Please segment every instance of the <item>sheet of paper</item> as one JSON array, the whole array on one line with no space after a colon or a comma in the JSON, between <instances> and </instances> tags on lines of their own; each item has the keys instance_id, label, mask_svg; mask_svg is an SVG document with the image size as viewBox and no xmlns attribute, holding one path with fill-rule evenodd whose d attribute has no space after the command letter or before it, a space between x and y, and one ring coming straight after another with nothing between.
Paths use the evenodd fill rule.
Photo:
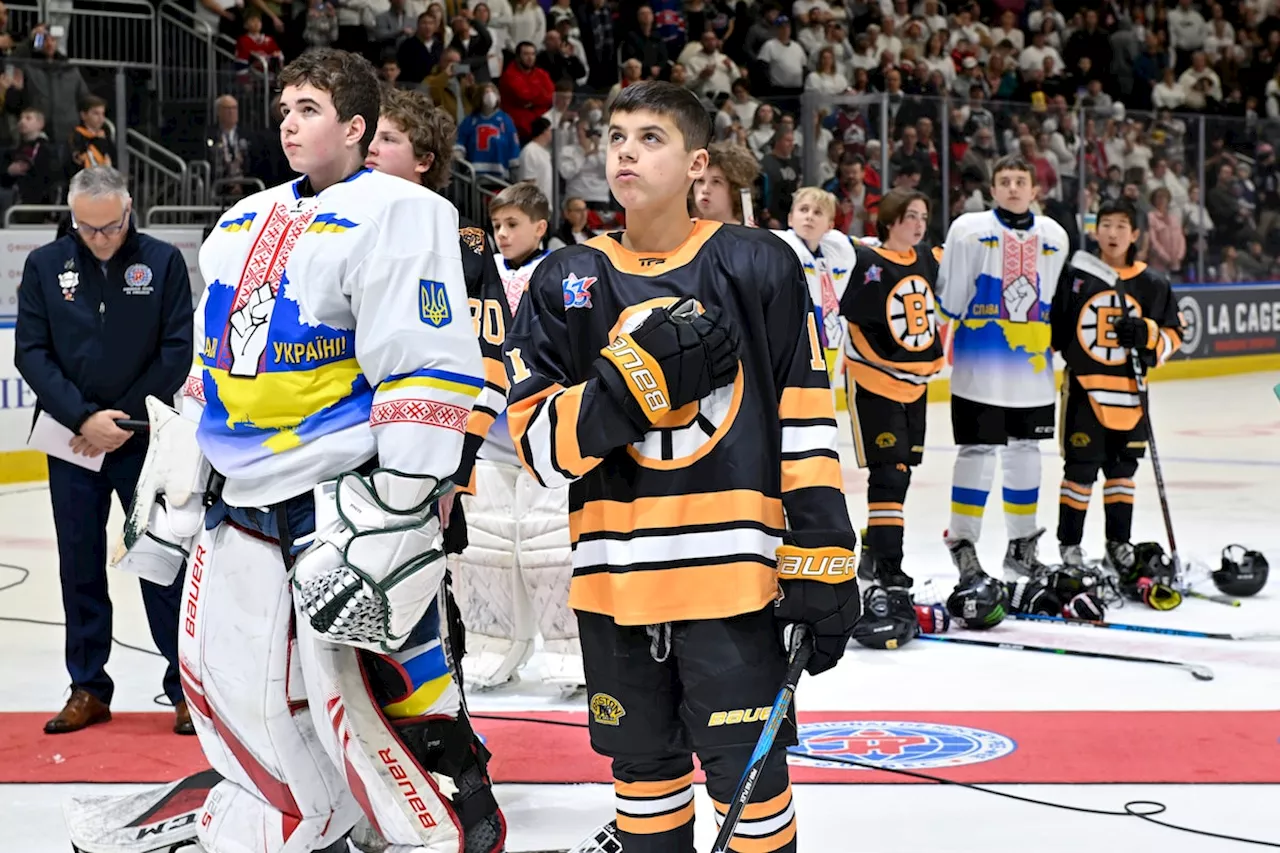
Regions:
<instances>
[{"instance_id":1,"label":"sheet of paper","mask_svg":"<svg viewBox=\"0 0 1280 853\"><path fill-rule=\"evenodd\" d=\"M105 453L91 458L73 452L69 444L76 435L46 412L40 412L27 444L30 448L93 471L100 471L105 458Z\"/></svg>"}]
</instances>

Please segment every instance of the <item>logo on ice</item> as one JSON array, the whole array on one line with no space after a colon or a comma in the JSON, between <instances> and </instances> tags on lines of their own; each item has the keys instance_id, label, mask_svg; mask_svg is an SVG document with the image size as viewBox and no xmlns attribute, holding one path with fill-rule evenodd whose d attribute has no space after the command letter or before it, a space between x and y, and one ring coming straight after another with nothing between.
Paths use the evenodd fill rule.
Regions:
<instances>
[{"instance_id":1,"label":"logo on ice","mask_svg":"<svg viewBox=\"0 0 1280 853\"><path fill-rule=\"evenodd\" d=\"M862 768L829 760L833 758L857 760L863 763L893 768L918 770L954 767L991 761L1012 754L1018 747L1013 740L998 733L972 728L931 723L871 721L842 721L838 722L800 724L798 733L799 743L791 752L791 760L798 765L850 770Z\"/></svg>"}]
</instances>

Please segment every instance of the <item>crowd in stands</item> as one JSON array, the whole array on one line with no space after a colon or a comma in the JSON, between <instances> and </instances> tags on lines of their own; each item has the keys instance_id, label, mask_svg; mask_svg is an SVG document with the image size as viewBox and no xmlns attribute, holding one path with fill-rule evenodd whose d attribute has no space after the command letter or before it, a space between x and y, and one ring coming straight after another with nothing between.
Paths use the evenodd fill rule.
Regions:
<instances>
[{"instance_id":1,"label":"crowd in stands","mask_svg":"<svg viewBox=\"0 0 1280 853\"><path fill-rule=\"evenodd\" d=\"M562 203L561 216L585 208L588 224L562 235L579 239L615 221L605 174L603 117L612 98L636 81L659 78L687 87L704 101L714 120L717 141L750 153L756 163L755 212L759 225L785 228L793 191L806 183L823 185L839 200L838 228L855 235L868 233L879 195L894 186L916 186L936 201L930 240L940 243L953 216L989 206L990 165L1003 154L1019 153L1034 164L1039 181L1038 211L1060 220L1077 241L1090 239L1093 214L1104 199L1125 194L1137 203L1145 227L1138 258L1182 280L1202 269L1215 281L1280 278L1280 175L1274 150L1280 143L1280 0L1145 2L1141 0L741 0L655 0L651 3L571 0L194 0L197 15L236 43L240 66L235 89L220 97L207 145L216 178L255 177L269 184L290 176L271 128L240 128L235 98L254 97L279 66L311 46L333 46L365 54L390 85L422 89L459 119L458 153L480 173L502 181L531 180ZM19 184L38 121L25 110L34 81L28 71L26 84L0 77L5 114L17 121L15 148L0 164L0 186ZM57 116L49 140L86 138L96 130L82 114ZM801 127L801 101L808 92L818 106L813 126ZM31 47L5 32L0 10L0 52ZM813 146L816 173L805 173L805 146ZM46 40L42 51L54 57L57 40ZM944 176L949 210L942 210ZM877 95L850 103L849 95Z\"/></svg>"}]
</instances>

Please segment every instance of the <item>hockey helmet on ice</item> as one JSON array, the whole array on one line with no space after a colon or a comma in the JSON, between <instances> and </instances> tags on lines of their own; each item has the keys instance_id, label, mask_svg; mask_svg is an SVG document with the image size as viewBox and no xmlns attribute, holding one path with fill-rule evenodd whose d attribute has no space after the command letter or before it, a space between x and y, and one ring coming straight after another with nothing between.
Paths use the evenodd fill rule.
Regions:
<instances>
[{"instance_id":1,"label":"hockey helmet on ice","mask_svg":"<svg viewBox=\"0 0 1280 853\"><path fill-rule=\"evenodd\" d=\"M953 618L963 620L964 626L972 630L981 630L994 627L1004 620L1006 614L1007 594L1005 588L1001 583L986 575L977 575L959 583L946 601L947 609Z\"/></svg>"},{"instance_id":2,"label":"hockey helmet on ice","mask_svg":"<svg viewBox=\"0 0 1280 853\"><path fill-rule=\"evenodd\" d=\"M1133 545L1134 560L1133 573L1135 577L1151 578L1155 581L1166 584L1173 584L1175 571L1172 560L1159 543L1155 542L1144 542Z\"/></svg>"},{"instance_id":3,"label":"hockey helmet on ice","mask_svg":"<svg viewBox=\"0 0 1280 853\"><path fill-rule=\"evenodd\" d=\"M1212 573L1213 582L1220 591L1235 597L1245 597L1254 595L1263 589L1267 581L1269 573L1269 564L1261 552L1245 549L1242 545L1232 544L1223 549L1221 560L1221 568Z\"/></svg>"},{"instance_id":4,"label":"hockey helmet on ice","mask_svg":"<svg viewBox=\"0 0 1280 853\"><path fill-rule=\"evenodd\" d=\"M858 643L869 648L882 649L897 649L911 641L919 632L915 610L907 593L902 590L887 590L874 584L864 592L862 616L854 626L853 637Z\"/></svg>"}]
</instances>

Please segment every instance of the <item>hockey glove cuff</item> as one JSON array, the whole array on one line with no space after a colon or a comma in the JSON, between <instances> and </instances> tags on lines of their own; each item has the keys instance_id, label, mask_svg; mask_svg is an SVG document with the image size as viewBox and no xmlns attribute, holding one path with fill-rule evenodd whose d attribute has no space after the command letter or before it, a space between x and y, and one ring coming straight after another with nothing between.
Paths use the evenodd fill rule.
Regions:
<instances>
[{"instance_id":1,"label":"hockey glove cuff","mask_svg":"<svg viewBox=\"0 0 1280 853\"><path fill-rule=\"evenodd\" d=\"M853 638L864 647L885 650L897 649L914 639L920 632L916 612L907 593L903 590L887 590L875 584L865 591L862 601L862 614L854 627Z\"/></svg>"},{"instance_id":2,"label":"hockey glove cuff","mask_svg":"<svg viewBox=\"0 0 1280 853\"><path fill-rule=\"evenodd\" d=\"M1123 347L1131 349L1154 350L1159 337L1159 328L1154 320L1135 316L1128 316L1115 320L1114 325L1117 342Z\"/></svg>"},{"instance_id":3,"label":"hockey glove cuff","mask_svg":"<svg viewBox=\"0 0 1280 853\"><path fill-rule=\"evenodd\" d=\"M635 330L620 334L601 353L595 364L595 373L609 393L622 404L629 417L645 431L671 411L701 399L716 389L734 382L738 369L738 335L729 320L716 307L698 315L690 299L671 309L655 308Z\"/></svg>"},{"instance_id":4,"label":"hockey glove cuff","mask_svg":"<svg viewBox=\"0 0 1280 853\"><path fill-rule=\"evenodd\" d=\"M809 626L814 640L814 651L806 668L810 674L818 674L836 665L853 633L861 611L855 574L856 560L852 551L841 548L804 549L786 545L777 550L777 570L781 597L775 606L775 617L783 627L793 623L800 623Z\"/></svg>"}]
</instances>

